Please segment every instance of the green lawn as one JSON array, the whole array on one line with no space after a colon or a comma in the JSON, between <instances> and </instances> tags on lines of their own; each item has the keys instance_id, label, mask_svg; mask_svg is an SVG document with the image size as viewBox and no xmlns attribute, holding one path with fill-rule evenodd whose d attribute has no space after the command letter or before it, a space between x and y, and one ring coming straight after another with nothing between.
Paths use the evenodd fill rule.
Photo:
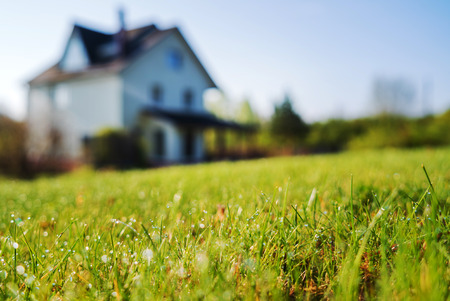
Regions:
<instances>
[{"instance_id":1,"label":"green lawn","mask_svg":"<svg viewBox=\"0 0 450 301\"><path fill-rule=\"evenodd\" d=\"M83 170L63 176L26 181L0 180L0 298L45 300L53 297L67 299L206 299L210 300L310 298L353 299L410 299L445 300L450 298L449 212L450 204L450 148L440 149L366 151L330 155L275 158L233 163L229 162L125 172L98 172Z\"/></svg>"}]
</instances>

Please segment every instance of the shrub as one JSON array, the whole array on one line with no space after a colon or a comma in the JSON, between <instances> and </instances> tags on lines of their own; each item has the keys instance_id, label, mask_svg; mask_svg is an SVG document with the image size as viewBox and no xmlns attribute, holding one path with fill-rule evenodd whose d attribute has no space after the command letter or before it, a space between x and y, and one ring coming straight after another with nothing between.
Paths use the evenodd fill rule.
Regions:
<instances>
[{"instance_id":1,"label":"shrub","mask_svg":"<svg viewBox=\"0 0 450 301\"><path fill-rule=\"evenodd\" d=\"M19 176L25 175L26 171L26 163L25 146L26 132L24 123L17 122L5 116L0 115L0 173L8 175Z\"/></svg>"},{"instance_id":2,"label":"shrub","mask_svg":"<svg viewBox=\"0 0 450 301\"><path fill-rule=\"evenodd\" d=\"M91 154L93 163L96 168L111 167L123 169L138 167L142 167L146 165L144 148L140 134L136 132L131 133L120 129L103 129L96 134L93 138L85 140L85 143Z\"/></svg>"}]
</instances>

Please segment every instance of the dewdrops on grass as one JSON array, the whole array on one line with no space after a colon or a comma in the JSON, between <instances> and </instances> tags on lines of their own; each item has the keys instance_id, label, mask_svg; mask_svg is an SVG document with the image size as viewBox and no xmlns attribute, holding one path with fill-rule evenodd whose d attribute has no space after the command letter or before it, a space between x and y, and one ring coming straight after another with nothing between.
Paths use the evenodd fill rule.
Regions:
<instances>
[{"instance_id":1,"label":"dewdrops on grass","mask_svg":"<svg viewBox=\"0 0 450 301\"><path fill-rule=\"evenodd\" d=\"M20 265L16 267L16 270L19 275L23 275L25 271L25 268L21 265Z\"/></svg>"}]
</instances>

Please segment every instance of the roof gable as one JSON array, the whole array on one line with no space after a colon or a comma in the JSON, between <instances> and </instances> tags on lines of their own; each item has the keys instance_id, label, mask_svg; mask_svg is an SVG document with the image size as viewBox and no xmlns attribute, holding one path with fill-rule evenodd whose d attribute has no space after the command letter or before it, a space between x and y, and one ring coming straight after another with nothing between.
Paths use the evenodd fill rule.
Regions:
<instances>
[{"instance_id":1,"label":"roof gable","mask_svg":"<svg viewBox=\"0 0 450 301\"><path fill-rule=\"evenodd\" d=\"M75 71L80 70L87 67L90 62L86 48L79 31L75 30L74 29L68 41L63 55L60 61L59 65L61 69L68 71Z\"/></svg>"},{"instance_id":2,"label":"roof gable","mask_svg":"<svg viewBox=\"0 0 450 301\"><path fill-rule=\"evenodd\" d=\"M90 62L92 65L106 62L112 59L116 53L110 54L103 51L108 45L115 45L114 35L104 33L87 28L79 25L75 25L73 30L79 32L79 34L88 54Z\"/></svg>"},{"instance_id":3,"label":"roof gable","mask_svg":"<svg viewBox=\"0 0 450 301\"><path fill-rule=\"evenodd\" d=\"M185 47L188 51L195 63L200 69L200 70L206 78L209 83L209 87L211 88L215 88L217 87L215 83L203 65L200 61L198 57L193 50L178 28L176 28L175 34L177 35L184 45Z\"/></svg>"}]
</instances>

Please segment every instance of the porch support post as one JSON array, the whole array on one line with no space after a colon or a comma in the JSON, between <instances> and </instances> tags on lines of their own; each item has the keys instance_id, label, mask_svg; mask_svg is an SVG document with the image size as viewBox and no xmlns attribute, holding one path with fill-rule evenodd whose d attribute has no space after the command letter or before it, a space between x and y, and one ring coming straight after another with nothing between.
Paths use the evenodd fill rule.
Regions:
<instances>
[{"instance_id":1,"label":"porch support post","mask_svg":"<svg viewBox=\"0 0 450 301\"><path fill-rule=\"evenodd\" d=\"M219 158L224 158L226 150L225 131L225 130L219 128L217 129L216 130L216 143L217 153Z\"/></svg>"}]
</instances>

